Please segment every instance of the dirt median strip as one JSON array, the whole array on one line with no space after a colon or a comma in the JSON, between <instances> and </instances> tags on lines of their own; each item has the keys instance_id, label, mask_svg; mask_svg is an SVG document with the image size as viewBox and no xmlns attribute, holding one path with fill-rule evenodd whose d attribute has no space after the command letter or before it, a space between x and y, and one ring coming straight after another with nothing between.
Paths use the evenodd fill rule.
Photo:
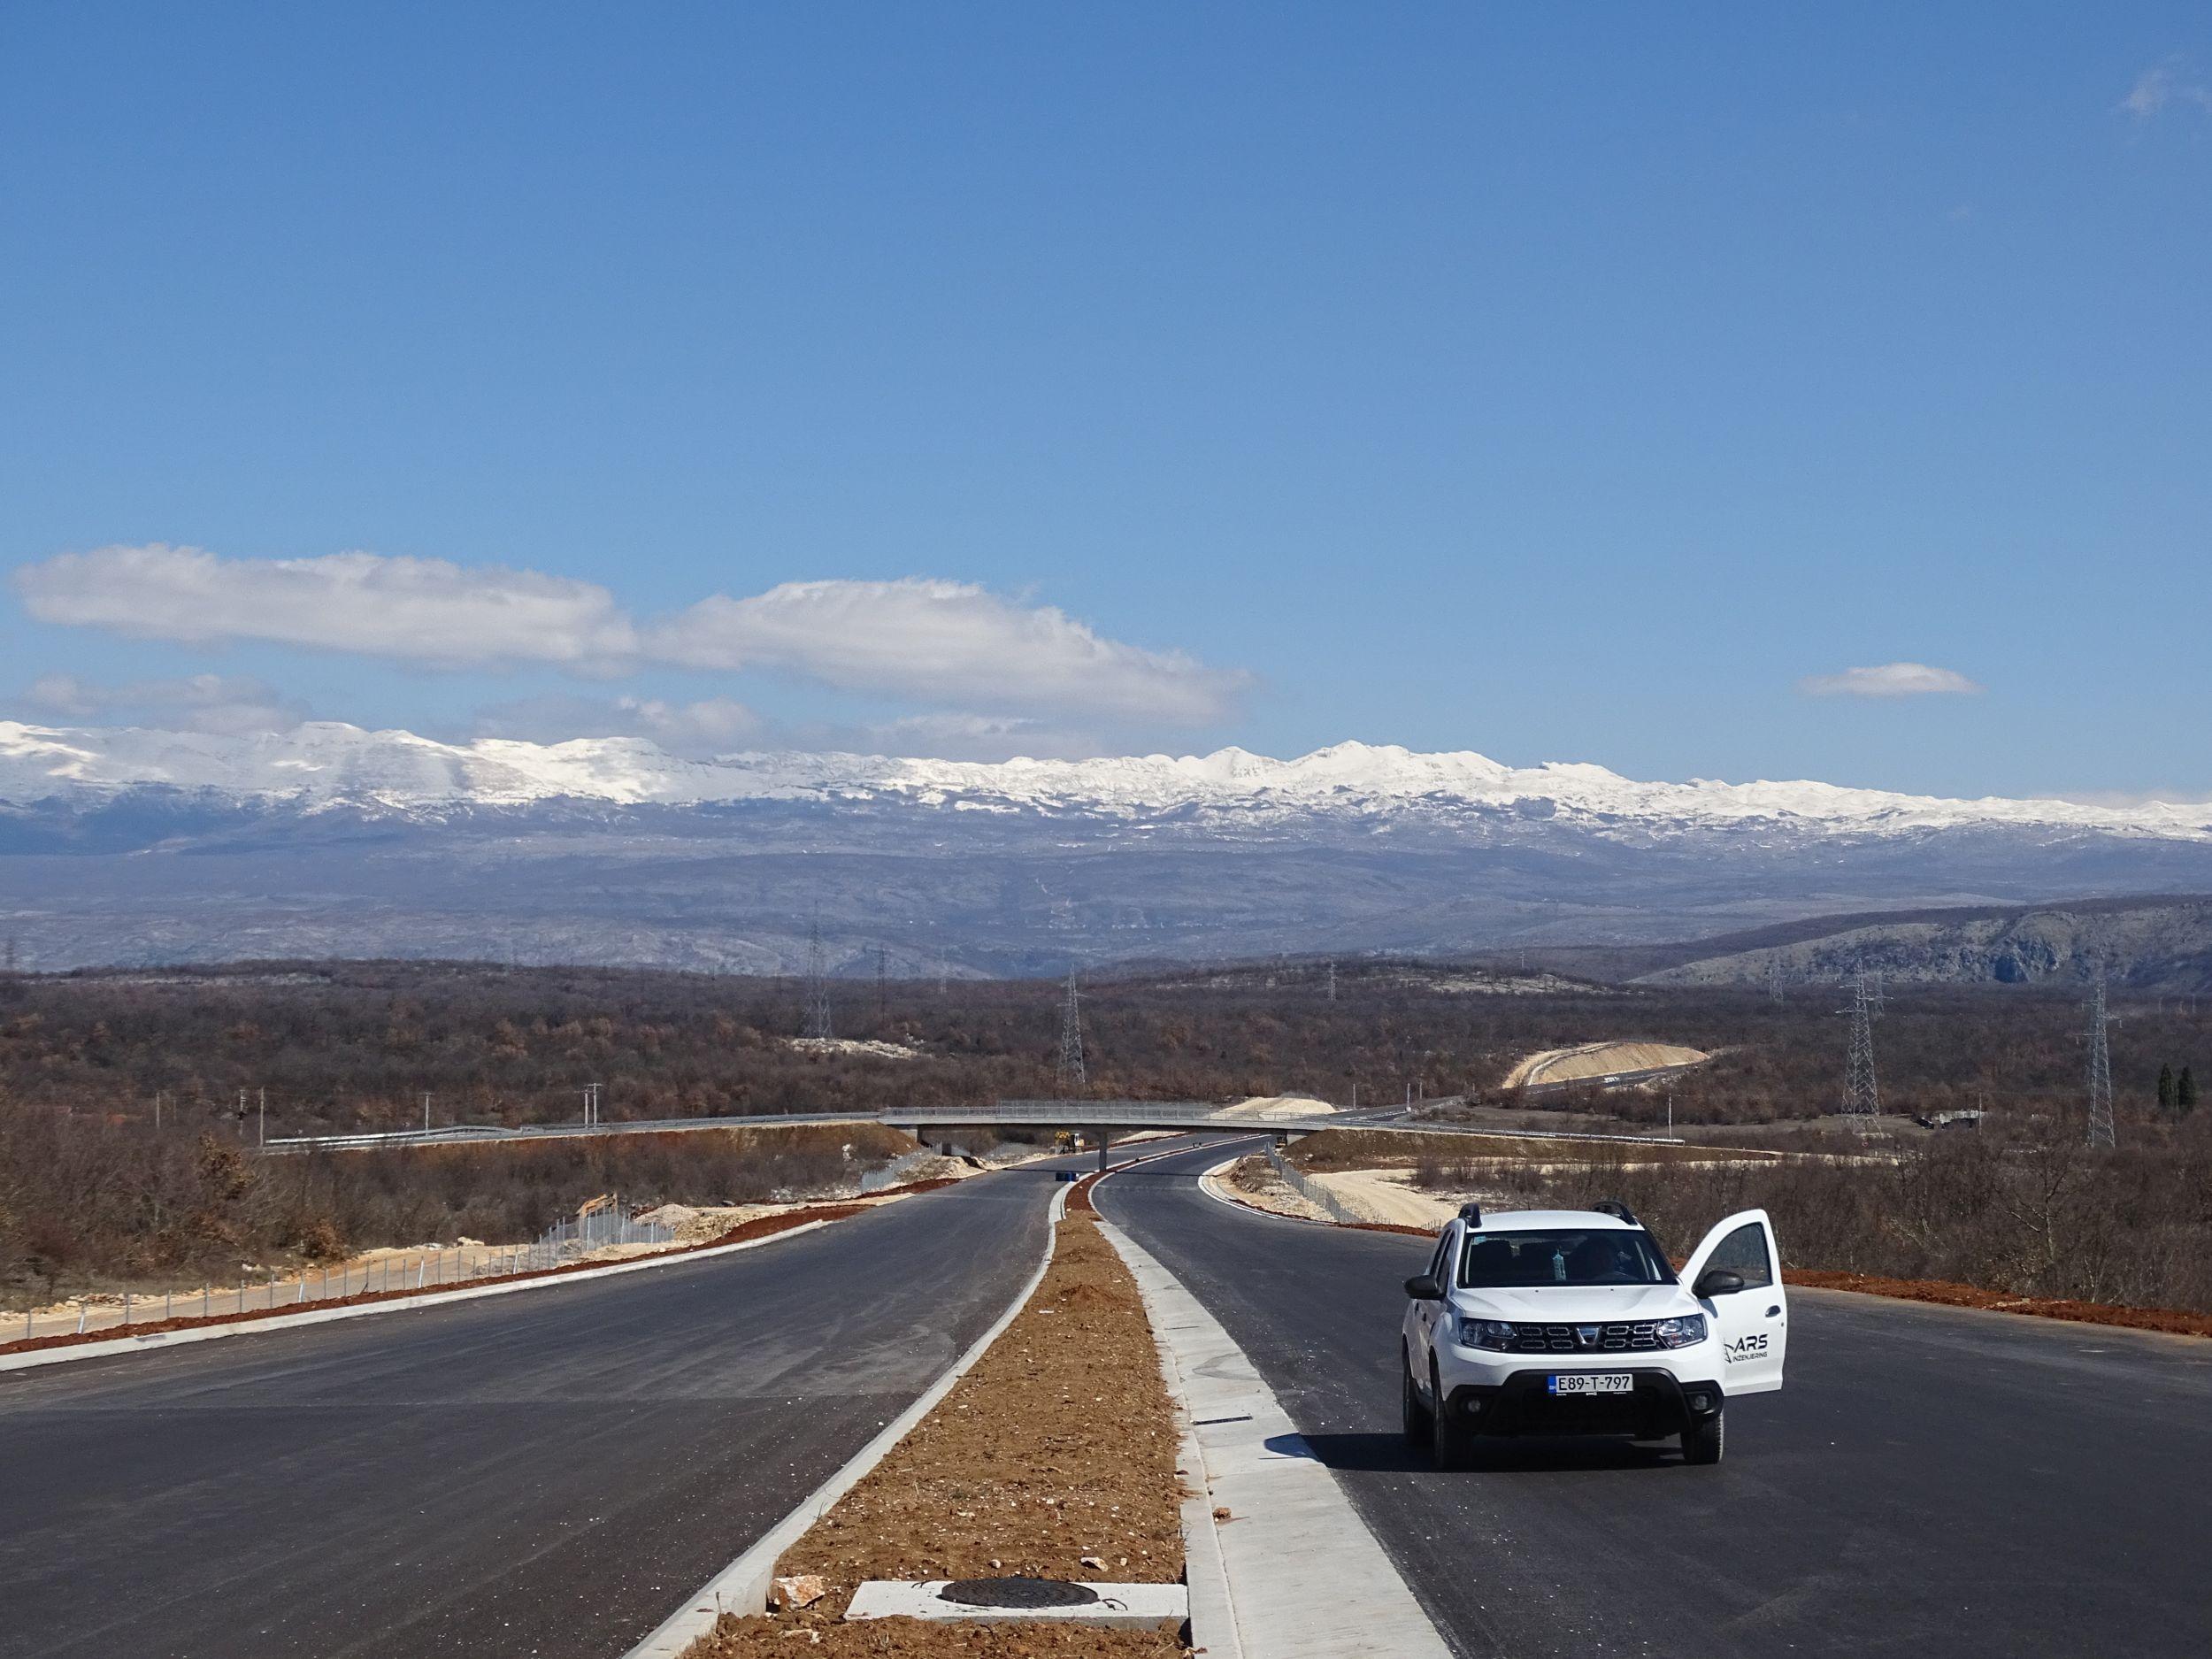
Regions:
<instances>
[{"instance_id":1,"label":"dirt median strip","mask_svg":"<svg viewBox=\"0 0 2212 1659\"><path fill-rule=\"evenodd\" d=\"M1090 1655L1177 1659L1187 1652L1174 1633L1033 1624L941 1623L898 1618L846 1623L842 1616L857 1585L870 1579L918 1580L1018 1576L1074 1580L1173 1584L1183 1576L1176 1430L1149 1325L1133 1279L1079 1200L1057 1232L1053 1258L1036 1293L994 1345L918 1426L783 1555L780 1577L818 1576L826 1592L805 1609L744 1617L726 1615L685 1659L743 1659L818 1650L827 1655Z\"/></svg>"}]
</instances>

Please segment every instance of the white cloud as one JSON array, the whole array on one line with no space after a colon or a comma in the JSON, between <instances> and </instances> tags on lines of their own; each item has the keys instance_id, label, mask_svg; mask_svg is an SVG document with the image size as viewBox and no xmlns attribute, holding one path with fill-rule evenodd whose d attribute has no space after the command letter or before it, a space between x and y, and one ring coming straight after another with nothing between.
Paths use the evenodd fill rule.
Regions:
<instances>
[{"instance_id":1,"label":"white cloud","mask_svg":"<svg viewBox=\"0 0 2212 1659\"><path fill-rule=\"evenodd\" d=\"M858 747L886 755L958 760L1001 761L1018 757L1039 759L1083 759L1103 753L1104 745L1087 733L1051 727L1039 721L1017 717L947 712L916 715L869 726L856 734Z\"/></svg>"},{"instance_id":2,"label":"white cloud","mask_svg":"<svg viewBox=\"0 0 2212 1659\"><path fill-rule=\"evenodd\" d=\"M934 706L995 711L1079 710L1088 719L1175 726L1207 725L1229 716L1250 677L1105 638L1055 607L1018 603L972 584L922 579L791 582L749 597L709 596L668 619L639 623L599 585L532 572L353 552L295 560L228 560L196 549L153 544L62 555L19 569L12 579L31 615L42 621L197 644L255 640L448 666L541 664L603 677L657 664L712 672L773 671L846 691L881 694Z\"/></svg>"},{"instance_id":3,"label":"white cloud","mask_svg":"<svg viewBox=\"0 0 2212 1659\"><path fill-rule=\"evenodd\" d=\"M625 696L616 699L613 707L618 716L626 718L634 730L676 752L713 754L741 749L759 741L766 725L755 710L728 697L716 697L684 703Z\"/></svg>"},{"instance_id":4,"label":"white cloud","mask_svg":"<svg viewBox=\"0 0 2212 1659\"><path fill-rule=\"evenodd\" d=\"M231 736L292 729L310 716L306 706L255 679L210 674L172 680L153 680L106 687L67 674L50 674L36 680L17 702L42 718L77 720L93 719Z\"/></svg>"},{"instance_id":5,"label":"white cloud","mask_svg":"<svg viewBox=\"0 0 2212 1659\"><path fill-rule=\"evenodd\" d=\"M2120 101L2118 108L2141 121L2147 121L2170 106L2188 106L2212 113L2212 88L2192 73L2186 60L2177 56L2142 72L2126 95Z\"/></svg>"},{"instance_id":6,"label":"white cloud","mask_svg":"<svg viewBox=\"0 0 2212 1659\"><path fill-rule=\"evenodd\" d=\"M794 672L841 689L889 693L973 708L1053 707L1181 725L1204 724L1225 717L1248 680L1241 674L1210 668L1179 652L1155 652L1103 638L1053 606L1019 606L976 585L921 579L888 581L827 580L787 583L749 599L710 597L647 634L647 651L663 662L705 669L769 668Z\"/></svg>"},{"instance_id":7,"label":"white cloud","mask_svg":"<svg viewBox=\"0 0 2212 1659\"><path fill-rule=\"evenodd\" d=\"M1809 677L1799 681L1799 689L1807 695L1885 698L1896 698L1933 695L1969 695L1979 693L1984 687L1955 671L1909 662L1897 662L1877 666L1852 667L1835 674Z\"/></svg>"},{"instance_id":8,"label":"white cloud","mask_svg":"<svg viewBox=\"0 0 2212 1659\"><path fill-rule=\"evenodd\" d=\"M604 699L555 695L517 699L478 710L469 735L518 739L550 744L579 738L643 737L676 754L703 759L772 742L768 723L752 709L726 696L687 703L628 696Z\"/></svg>"},{"instance_id":9,"label":"white cloud","mask_svg":"<svg viewBox=\"0 0 2212 1659\"><path fill-rule=\"evenodd\" d=\"M607 590L594 584L534 572L357 552L285 560L226 559L197 549L156 544L62 555L18 569L12 580L32 616L43 622L104 628L134 637L207 643L256 640L446 665L504 662L550 663L585 670L626 657L635 649L633 628Z\"/></svg>"}]
</instances>

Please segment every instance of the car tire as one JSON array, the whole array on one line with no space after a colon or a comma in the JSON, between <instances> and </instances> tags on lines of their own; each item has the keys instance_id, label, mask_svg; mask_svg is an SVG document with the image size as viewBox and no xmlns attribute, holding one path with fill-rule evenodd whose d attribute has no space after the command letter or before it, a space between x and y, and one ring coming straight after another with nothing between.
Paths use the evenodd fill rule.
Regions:
<instances>
[{"instance_id":1,"label":"car tire","mask_svg":"<svg viewBox=\"0 0 2212 1659\"><path fill-rule=\"evenodd\" d=\"M1439 1375L1432 1364L1431 1371L1431 1397L1432 1403L1429 1415L1431 1457L1439 1470L1456 1470L1464 1468L1471 1458L1473 1434L1463 1425L1454 1423L1447 1409Z\"/></svg>"},{"instance_id":2,"label":"car tire","mask_svg":"<svg viewBox=\"0 0 2212 1659\"><path fill-rule=\"evenodd\" d=\"M1720 1463L1723 1457L1724 1432L1724 1413L1717 1413L1711 1417L1685 1427L1680 1433L1681 1450L1686 1463L1695 1465L1709 1465Z\"/></svg>"},{"instance_id":3,"label":"car tire","mask_svg":"<svg viewBox=\"0 0 2212 1659\"><path fill-rule=\"evenodd\" d=\"M1427 1448L1432 1432L1430 1409L1423 1402L1413 1377L1409 1358L1402 1353L1402 1429L1405 1443L1410 1449L1419 1450Z\"/></svg>"}]
</instances>

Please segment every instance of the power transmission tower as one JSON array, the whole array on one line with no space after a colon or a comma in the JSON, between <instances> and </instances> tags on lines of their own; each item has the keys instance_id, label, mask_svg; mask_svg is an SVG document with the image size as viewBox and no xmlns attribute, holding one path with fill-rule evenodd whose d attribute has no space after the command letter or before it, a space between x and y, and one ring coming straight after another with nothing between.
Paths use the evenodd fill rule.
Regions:
<instances>
[{"instance_id":1,"label":"power transmission tower","mask_svg":"<svg viewBox=\"0 0 2212 1659\"><path fill-rule=\"evenodd\" d=\"M2105 986L2101 972L2094 984L2089 1014L2088 1084L2089 1087L2088 1143L2092 1148L2112 1148L2116 1142L2108 1032L2109 1018L2107 1010Z\"/></svg>"},{"instance_id":2,"label":"power transmission tower","mask_svg":"<svg viewBox=\"0 0 2212 1659\"><path fill-rule=\"evenodd\" d=\"M879 1022L887 1018L887 948L879 943L876 952L876 987L878 994L878 1011Z\"/></svg>"},{"instance_id":3,"label":"power transmission tower","mask_svg":"<svg viewBox=\"0 0 2212 1659\"><path fill-rule=\"evenodd\" d=\"M1071 966L1066 981L1056 1075L1056 1084L1060 1099L1071 1099L1087 1087L1087 1072L1081 1033L1078 982L1075 970Z\"/></svg>"},{"instance_id":4,"label":"power transmission tower","mask_svg":"<svg viewBox=\"0 0 2212 1659\"><path fill-rule=\"evenodd\" d=\"M825 952L820 933L818 910L810 927L808 957L808 972L804 1035L810 1039L828 1041L833 1035Z\"/></svg>"},{"instance_id":5,"label":"power transmission tower","mask_svg":"<svg viewBox=\"0 0 2212 1659\"><path fill-rule=\"evenodd\" d=\"M1849 1047L1842 1111L1859 1119L1861 1128L1880 1111L1871 1023L1878 1011L1878 994L1872 989L1863 965L1855 975Z\"/></svg>"},{"instance_id":6,"label":"power transmission tower","mask_svg":"<svg viewBox=\"0 0 2212 1659\"><path fill-rule=\"evenodd\" d=\"M1333 1003L1337 1000L1337 980L1335 964L1333 960L1327 964L1326 979L1326 999Z\"/></svg>"},{"instance_id":7,"label":"power transmission tower","mask_svg":"<svg viewBox=\"0 0 2212 1659\"><path fill-rule=\"evenodd\" d=\"M1770 959L1767 976L1767 992L1770 1002L1780 1005L1785 1000L1781 964L1778 957Z\"/></svg>"},{"instance_id":8,"label":"power transmission tower","mask_svg":"<svg viewBox=\"0 0 2212 1659\"><path fill-rule=\"evenodd\" d=\"M19 943L17 936L12 933L6 938L4 952L4 972L12 977L18 971L19 956Z\"/></svg>"}]
</instances>

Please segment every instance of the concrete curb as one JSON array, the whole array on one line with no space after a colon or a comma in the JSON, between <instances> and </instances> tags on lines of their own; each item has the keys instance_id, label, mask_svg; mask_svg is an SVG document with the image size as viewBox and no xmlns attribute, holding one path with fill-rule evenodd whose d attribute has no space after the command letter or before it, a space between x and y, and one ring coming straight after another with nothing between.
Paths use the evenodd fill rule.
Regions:
<instances>
[{"instance_id":1,"label":"concrete curb","mask_svg":"<svg viewBox=\"0 0 2212 1659\"><path fill-rule=\"evenodd\" d=\"M1315 1459L1268 1386L1217 1321L1148 1252L1102 1217L1099 1227L1135 1276L1163 1356L1164 1375L1186 1428L1183 1466L1202 1489L1186 1498L1184 1508L1193 1647L1216 1659L1361 1659L1384 1652L1398 1659L1450 1659L1450 1648L1326 1467ZM1226 1531L1215 1519L1216 1508L1228 1509L1233 1524ZM1325 1576L1311 1570L1322 1560L1330 1567Z\"/></svg>"},{"instance_id":2,"label":"concrete curb","mask_svg":"<svg viewBox=\"0 0 2212 1659\"><path fill-rule=\"evenodd\" d=\"M931 1386L834 1473L737 1558L699 1588L682 1606L624 1655L624 1659L675 1659L713 1629L721 1614L764 1612L777 1561L807 1530L885 1458L961 1380L1027 1304L1050 1266L1057 1227L1064 1217L1070 1187L1057 1186L1049 1208L1046 1244L1035 1271L999 1317Z\"/></svg>"},{"instance_id":3,"label":"concrete curb","mask_svg":"<svg viewBox=\"0 0 2212 1659\"><path fill-rule=\"evenodd\" d=\"M617 1275L709 1259L780 1242L832 1224L817 1219L756 1239L697 1249L683 1249L580 1271L558 1273L542 1272L444 1291L430 1291L380 1302L272 1315L268 1317L0 1356L0 1374L70 1362L161 1350L188 1343L295 1329L350 1318L403 1312L480 1298L572 1285Z\"/></svg>"}]
</instances>

